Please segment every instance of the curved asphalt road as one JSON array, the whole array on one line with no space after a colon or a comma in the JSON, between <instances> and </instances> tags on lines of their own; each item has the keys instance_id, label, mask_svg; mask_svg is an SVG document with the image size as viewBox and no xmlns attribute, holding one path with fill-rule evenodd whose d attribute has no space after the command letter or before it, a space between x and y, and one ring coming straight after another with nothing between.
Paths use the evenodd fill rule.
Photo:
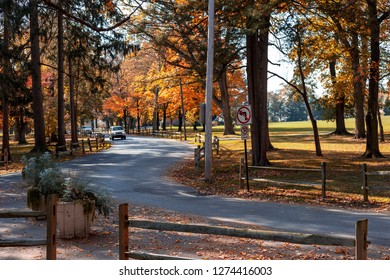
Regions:
<instances>
[{"instance_id":1,"label":"curved asphalt road","mask_svg":"<svg viewBox=\"0 0 390 280\"><path fill-rule=\"evenodd\" d=\"M131 137L124 141L118 140L114 142L112 148L105 152L82 158L66 163L67 167L76 170L86 172L95 182L108 188L113 194L114 198L122 202L142 204L159 207L180 212L184 214L194 214L208 217L213 219L246 223L257 224L275 229L290 231L324 234L333 234L346 237L354 237L355 223L358 219L369 218L369 240L376 245L390 246L390 213L367 213L363 211L351 211L334 208L316 207L252 201L218 196L200 196L191 188L179 185L165 180L162 175L168 167L174 164L180 164L180 160L184 157L193 155L193 147L176 141L139 137Z\"/></svg>"},{"instance_id":2,"label":"curved asphalt road","mask_svg":"<svg viewBox=\"0 0 390 280\"><path fill-rule=\"evenodd\" d=\"M117 140L113 142L112 148L106 151L64 163L64 167L80 172L91 179L96 184L108 188L118 202L126 202L154 206L176 211L185 214L193 214L219 220L256 224L279 230L336 235L346 237L354 237L354 227L357 220L365 218L369 218L369 234L368 238L373 244L390 247L390 213L367 213L363 211L352 211L334 208L316 207L263 202L248 201L241 199L217 196L199 196L193 189L167 181L162 175L172 164L180 164L180 160L187 156L192 158L193 152L193 147L176 141L142 137L130 137L126 140ZM10 176L0 176L0 185L11 181L20 180L20 173Z\"/></svg>"}]
</instances>

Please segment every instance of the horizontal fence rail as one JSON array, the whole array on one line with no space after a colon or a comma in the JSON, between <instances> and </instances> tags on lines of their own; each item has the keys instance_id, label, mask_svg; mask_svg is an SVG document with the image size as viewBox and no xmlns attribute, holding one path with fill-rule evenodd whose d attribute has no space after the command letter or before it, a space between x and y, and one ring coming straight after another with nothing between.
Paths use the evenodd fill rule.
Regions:
<instances>
[{"instance_id":1,"label":"horizontal fence rail","mask_svg":"<svg viewBox=\"0 0 390 280\"><path fill-rule=\"evenodd\" d=\"M269 231L246 229L227 227L220 227L204 225L184 224L151 221L145 220L130 220L128 216L128 204L121 204L119 207L119 222L120 226L119 233L120 238L119 245L119 259L124 260L131 258L138 259L142 257L142 259L164 259L164 255L150 254L142 252L129 251L129 227L151 230L178 232L184 232L198 234L207 234L234 237L245 238L302 244L334 246L344 246L355 247L355 251L356 259L367 259L367 249L368 245L367 236L367 220L362 220L357 222L355 228L356 235L355 239L351 238L344 238L332 236L315 234L284 232Z\"/></svg>"},{"instance_id":2,"label":"horizontal fence rail","mask_svg":"<svg viewBox=\"0 0 390 280\"><path fill-rule=\"evenodd\" d=\"M80 151L85 155L87 151L91 152L96 151L110 145L110 142L104 141L106 140L102 137L97 137L93 139L88 138L87 140L82 139L81 141L75 142L67 142L66 145L61 145L63 146L56 145L55 148L55 153L57 158L64 155L77 155L78 151Z\"/></svg>"},{"instance_id":3,"label":"horizontal fence rail","mask_svg":"<svg viewBox=\"0 0 390 280\"><path fill-rule=\"evenodd\" d=\"M368 183L368 177L371 176L388 176L390 175L390 171L374 171L368 172L367 169L367 164L362 164L361 168L362 172L362 176L363 182L362 181L363 198L364 202L368 202L369 198L369 191L381 190L385 190L390 191L390 185L382 186L369 186Z\"/></svg>"},{"instance_id":4,"label":"horizontal fence rail","mask_svg":"<svg viewBox=\"0 0 390 280\"><path fill-rule=\"evenodd\" d=\"M321 181L322 199L326 198L326 163L322 162L320 168L292 168L284 167L262 166L248 166L248 170L271 170L291 172L300 172L317 173L321 173ZM271 182L277 184L287 184L307 186L320 185L316 182L304 182L304 183L296 181L289 181L275 180L264 178L246 176L245 172L244 163L244 158L241 158L239 168L239 184L241 188L244 186L244 182L247 177L250 180L261 182Z\"/></svg>"},{"instance_id":5,"label":"horizontal fence rail","mask_svg":"<svg viewBox=\"0 0 390 280\"><path fill-rule=\"evenodd\" d=\"M153 135L153 131L152 129L144 128L133 128L129 130L130 133L136 135L149 136Z\"/></svg>"},{"instance_id":6,"label":"horizontal fence rail","mask_svg":"<svg viewBox=\"0 0 390 280\"><path fill-rule=\"evenodd\" d=\"M10 210L0 211L0 218L19 218L42 217L47 217L47 222L46 239L0 239L0 247L13 247L36 246L42 246L46 245L46 260L56 260L56 236L57 214L56 206L57 200L57 196L53 194L54 195L48 195L47 200L47 212L29 211L14 211Z\"/></svg>"}]
</instances>

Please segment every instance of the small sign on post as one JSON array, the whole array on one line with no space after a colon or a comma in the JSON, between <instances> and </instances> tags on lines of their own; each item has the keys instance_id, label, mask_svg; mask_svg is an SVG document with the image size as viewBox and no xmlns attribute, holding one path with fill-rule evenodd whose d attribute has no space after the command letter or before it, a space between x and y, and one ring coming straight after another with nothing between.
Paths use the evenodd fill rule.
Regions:
<instances>
[{"instance_id":1,"label":"small sign on post","mask_svg":"<svg viewBox=\"0 0 390 280\"><path fill-rule=\"evenodd\" d=\"M241 128L241 140L248 140L249 138L249 127L246 125L242 125Z\"/></svg>"},{"instance_id":2,"label":"small sign on post","mask_svg":"<svg viewBox=\"0 0 390 280\"><path fill-rule=\"evenodd\" d=\"M249 193L249 183L248 164L248 160L247 145L246 140L250 139L249 134L249 126L252 122L252 117L251 106L249 105L243 105L237 108L236 119L236 123L241 126L241 140L244 140L245 159L246 175L246 180L247 190Z\"/></svg>"}]
</instances>

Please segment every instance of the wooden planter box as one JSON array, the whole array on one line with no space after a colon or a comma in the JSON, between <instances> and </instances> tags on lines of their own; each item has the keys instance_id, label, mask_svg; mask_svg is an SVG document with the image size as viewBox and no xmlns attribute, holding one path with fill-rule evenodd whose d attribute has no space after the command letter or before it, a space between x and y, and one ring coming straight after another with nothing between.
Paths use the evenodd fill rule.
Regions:
<instances>
[{"instance_id":1,"label":"wooden planter box","mask_svg":"<svg viewBox=\"0 0 390 280\"><path fill-rule=\"evenodd\" d=\"M41 195L40 198L39 202L35 203L32 206L31 204L31 209L32 211L36 211L45 212L47 209L47 196L45 195Z\"/></svg>"},{"instance_id":2,"label":"wooden planter box","mask_svg":"<svg viewBox=\"0 0 390 280\"><path fill-rule=\"evenodd\" d=\"M86 212L84 206L85 202L81 201L75 202L58 202L57 207L57 217L59 233L59 237L67 239L78 237L79 238L84 238L88 237L91 229L91 225L94 217L95 208L93 204L93 208Z\"/></svg>"}]
</instances>

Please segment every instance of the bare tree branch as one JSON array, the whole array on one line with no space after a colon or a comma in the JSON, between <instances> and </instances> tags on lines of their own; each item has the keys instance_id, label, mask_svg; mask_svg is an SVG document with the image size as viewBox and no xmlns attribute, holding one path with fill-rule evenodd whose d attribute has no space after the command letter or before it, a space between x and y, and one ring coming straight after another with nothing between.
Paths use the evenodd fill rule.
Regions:
<instances>
[{"instance_id":1,"label":"bare tree branch","mask_svg":"<svg viewBox=\"0 0 390 280\"><path fill-rule=\"evenodd\" d=\"M272 74L272 75L277 77L284 81L286 83L290 86L296 90L301 94L303 94L303 93L297 86L286 79L278 74L271 71L268 71L268 73Z\"/></svg>"}]
</instances>

